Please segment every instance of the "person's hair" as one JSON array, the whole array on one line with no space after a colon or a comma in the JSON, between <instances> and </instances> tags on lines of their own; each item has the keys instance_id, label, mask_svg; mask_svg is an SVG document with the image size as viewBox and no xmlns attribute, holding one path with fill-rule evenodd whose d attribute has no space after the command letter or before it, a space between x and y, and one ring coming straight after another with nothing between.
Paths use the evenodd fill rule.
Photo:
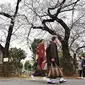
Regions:
<instances>
[{"instance_id":1,"label":"person's hair","mask_svg":"<svg viewBox=\"0 0 85 85\"><path fill-rule=\"evenodd\" d=\"M41 42L45 39L41 39L40 42Z\"/></svg>"},{"instance_id":2,"label":"person's hair","mask_svg":"<svg viewBox=\"0 0 85 85\"><path fill-rule=\"evenodd\" d=\"M52 37L52 40L53 42L56 38L57 37Z\"/></svg>"},{"instance_id":3,"label":"person's hair","mask_svg":"<svg viewBox=\"0 0 85 85\"><path fill-rule=\"evenodd\" d=\"M80 61L81 60L81 56L79 56Z\"/></svg>"}]
</instances>

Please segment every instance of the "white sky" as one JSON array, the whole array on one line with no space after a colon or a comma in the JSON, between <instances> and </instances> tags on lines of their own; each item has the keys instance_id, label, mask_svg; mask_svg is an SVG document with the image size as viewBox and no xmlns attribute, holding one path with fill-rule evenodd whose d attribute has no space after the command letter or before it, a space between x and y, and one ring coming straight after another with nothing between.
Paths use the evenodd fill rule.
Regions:
<instances>
[{"instance_id":1,"label":"white sky","mask_svg":"<svg viewBox=\"0 0 85 85\"><path fill-rule=\"evenodd\" d=\"M18 0L0 0L0 4L7 3L8 2L12 4L16 1Z\"/></svg>"}]
</instances>

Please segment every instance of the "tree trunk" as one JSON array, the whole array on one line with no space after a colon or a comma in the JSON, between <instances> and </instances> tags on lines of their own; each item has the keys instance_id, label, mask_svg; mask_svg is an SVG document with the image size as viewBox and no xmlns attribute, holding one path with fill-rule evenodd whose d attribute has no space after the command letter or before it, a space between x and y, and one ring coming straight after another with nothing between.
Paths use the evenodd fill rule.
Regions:
<instances>
[{"instance_id":1,"label":"tree trunk","mask_svg":"<svg viewBox=\"0 0 85 85\"><path fill-rule=\"evenodd\" d=\"M76 75L77 64L76 53L74 53L73 60L74 68L74 72Z\"/></svg>"},{"instance_id":2,"label":"tree trunk","mask_svg":"<svg viewBox=\"0 0 85 85\"><path fill-rule=\"evenodd\" d=\"M9 50L10 42L12 34L14 23L12 18L11 23L11 24L8 31L8 35L6 40L6 44L5 45L3 58L9 58ZM3 75L4 77L8 77L10 72L9 71L9 61L5 62L4 60L3 63Z\"/></svg>"},{"instance_id":3,"label":"tree trunk","mask_svg":"<svg viewBox=\"0 0 85 85\"><path fill-rule=\"evenodd\" d=\"M3 55L3 58L9 58L9 46L10 46L10 40L11 40L12 32L13 31L13 27L14 27L15 20L19 8L19 4L21 0L17 0L17 5L16 6L15 12L14 15L12 16L9 15L10 14L0 13L5 16L11 19L10 25L8 30L8 34L6 40L5 48L4 48L4 55ZM9 72L9 62L5 62L3 61L3 75L4 77L8 77L10 72ZM9 15L9 16L8 15Z\"/></svg>"},{"instance_id":4,"label":"tree trunk","mask_svg":"<svg viewBox=\"0 0 85 85\"><path fill-rule=\"evenodd\" d=\"M69 51L68 42L66 41L62 41L62 47L64 60L64 67L63 65L64 70L64 74L68 76L70 76L72 73L72 67L70 55Z\"/></svg>"}]
</instances>

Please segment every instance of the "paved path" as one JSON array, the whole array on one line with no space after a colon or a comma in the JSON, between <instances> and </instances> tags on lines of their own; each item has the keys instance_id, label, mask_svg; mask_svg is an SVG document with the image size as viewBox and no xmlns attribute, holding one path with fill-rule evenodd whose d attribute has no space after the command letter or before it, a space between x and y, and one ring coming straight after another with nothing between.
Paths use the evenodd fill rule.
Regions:
<instances>
[{"instance_id":1,"label":"paved path","mask_svg":"<svg viewBox=\"0 0 85 85\"><path fill-rule=\"evenodd\" d=\"M49 85L49 84L47 84L47 82L42 80L43 79L31 80L27 79L29 78L10 78L8 79L0 79L0 85L45 85ZM55 84L54 85L85 85L85 79L67 79L67 82L65 83L60 83L58 82ZM50 84L51 85L52 85L54 84Z\"/></svg>"}]
</instances>

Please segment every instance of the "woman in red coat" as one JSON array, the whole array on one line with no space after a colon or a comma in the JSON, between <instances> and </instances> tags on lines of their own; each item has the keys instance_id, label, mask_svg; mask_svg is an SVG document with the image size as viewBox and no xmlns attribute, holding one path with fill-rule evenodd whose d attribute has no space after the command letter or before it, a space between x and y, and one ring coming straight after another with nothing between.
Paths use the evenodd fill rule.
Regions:
<instances>
[{"instance_id":1,"label":"woman in red coat","mask_svg":"<svg viewBox=\"0 0 85 85\"><path fill-rule=\"evenodd\" d=\"M42 70L43 70L42 66L42 62L46 59L45 54L45 53L44 40L41 40L37 47L36 52L37 57L38 65L41 71Z\"/></svg>"},{"instance_id":2,"label":"woman in red coat","mask_svg":"<svg viewBox=\"0 0 85 85\"><path fill-rule=\"evenodd\" d=\"M40 70L37 74L35 70L35 73L31 76L34 81L35 79L34 75L35 76L36 75L40 75L40 72L43 77L45 73L42 67L43 62L46 61L45 50L44 44L44 40L41 40L37 47L36 51L37 59L36 57L37 61L37 68Z\"/></svg>"}]
</instances>

